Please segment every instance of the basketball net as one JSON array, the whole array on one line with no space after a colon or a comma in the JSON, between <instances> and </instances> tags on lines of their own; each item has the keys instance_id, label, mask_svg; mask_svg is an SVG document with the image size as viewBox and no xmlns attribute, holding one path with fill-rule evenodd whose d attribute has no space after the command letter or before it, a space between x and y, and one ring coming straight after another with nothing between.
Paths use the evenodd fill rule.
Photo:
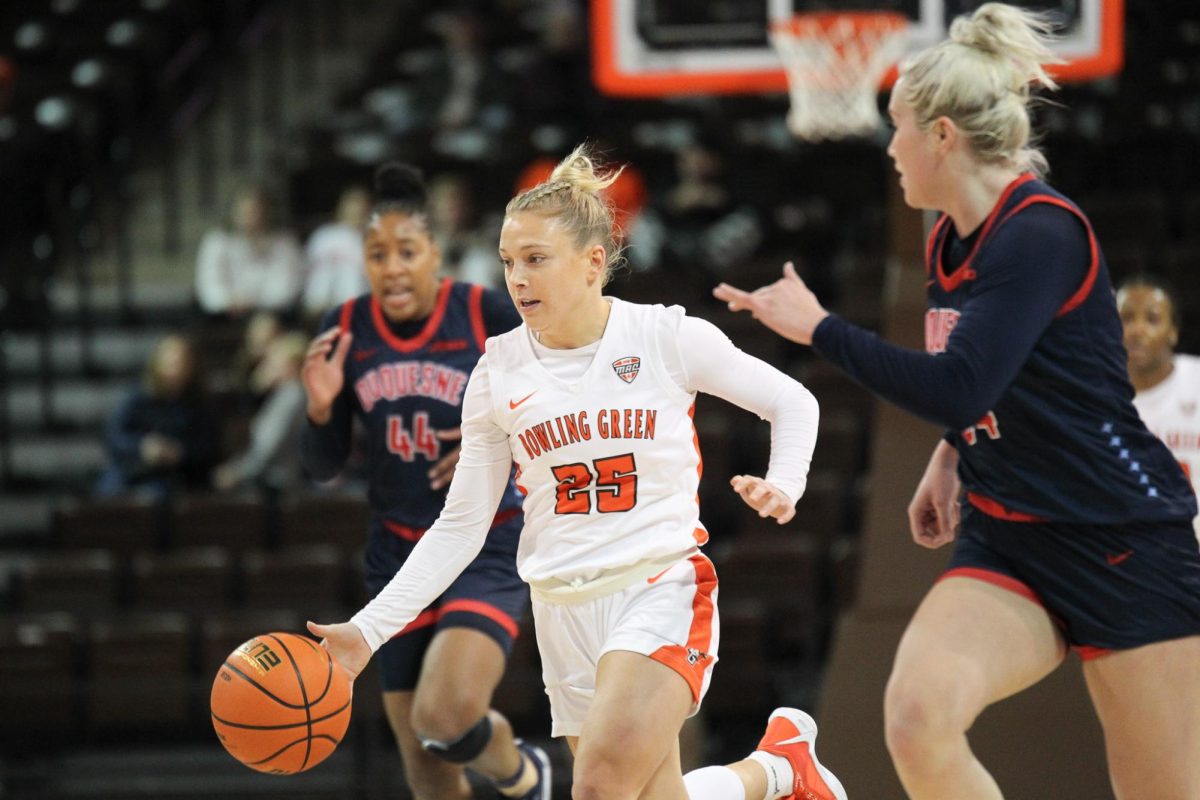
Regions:
<instances>
[{"instance_id":1,"label":"basketball net","mask_svg":"<svg viewBox=\"0 0 1200 800\"><path fill-rule=\"evenodd\" d=\"M786 122L794 136L810 142L867 135L878 129L880 119L876 103L877 91L885 75L904 53L909 23L903 15L887 12L819 12L799 15L771 27L770 40L782 59L787 74L791 108Z\"/></svg>"}]
</instances>

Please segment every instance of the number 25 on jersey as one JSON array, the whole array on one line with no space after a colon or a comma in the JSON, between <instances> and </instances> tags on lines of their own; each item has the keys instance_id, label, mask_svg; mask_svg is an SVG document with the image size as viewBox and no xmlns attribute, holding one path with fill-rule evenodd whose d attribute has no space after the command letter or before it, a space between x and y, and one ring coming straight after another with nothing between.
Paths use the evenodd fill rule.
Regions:
<instances>
[{"instance_id":1,"label":"number 25 on jersey","mask_svg":"<svg viewBox=\"0 0 1200 800\"><path fill-rule=\"evenodd\" d=\"M630 511L637 503L637 484L636 465L632 452L622 455L595 459L590 466L582 462L551 467L552 472L557 481L557 500L555 510L556 514L586 514L591 512L594 500L596 510L601 513L608 513Z\"/></svg>"}]
</instances>

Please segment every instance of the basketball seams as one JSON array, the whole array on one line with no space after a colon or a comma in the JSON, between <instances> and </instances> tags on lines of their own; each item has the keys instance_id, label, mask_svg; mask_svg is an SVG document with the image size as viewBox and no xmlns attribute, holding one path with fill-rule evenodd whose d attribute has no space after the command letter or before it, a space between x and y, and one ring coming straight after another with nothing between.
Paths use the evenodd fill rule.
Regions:
<instances>
[{"instance_id":1,"label":"basketball seams","mask_svg":"<svg viewBox=\"0 0 1200 800\"><path fill-rule=\"evenodd\" d=\"M344 738L352 709L352 697L347 676L335 668L330 653L311 637L287 632L270 632L251 638L227 657L214 682L209 714L221 744L239 761L257 771L270 774L294 774L308 770L328 758ZM282 694L294 696L298 702L284 701ZM253 669L252 658L262 669Z\"/></svg>"},{"instance_id":2,"label":"basketball seams","mask_svg":"<svg viewBox=\"0 0 1200 800\"><path fill-rule=\"evenodd\" d=\"M244 680L253 687L265 695L280 706L292 710L300 710L304 706L286 701L267 688L258 683L253 676L247 674L234 664L227 660L223 666Z\"/></svg>"},{"instance_id":3,"label":"basketball seams","mask_svg":"<svg viewBox=\"0 0 1200 800\"><path fill-rule=\"evenodd\" d=\"M311 740L329 740L335 747L341 742L326 734L319 734L302 739L298 739L289 743L274 753L262 759L252 762L244 762L249 766L253 766L265 764L275 759L302 741L308 743L309 750L311 747ZM302 771L306 768L302 766L297 771Z\"/></svg>"},{"instance_id":4,"label":"basketball seams","mask_svg":"<svg viewBox=\"0 0 1200 800\"><path fill-rule=\"evenodd\" d=\"M299 722L274 725L259 725L235 722L224 719L210 710L210 717L225 726L241 729L250 730L283 730L305 726L316 725L336 717L352 705L352 701L348 700L345 704L323 716L312 719L311 722Z\"/></svg>"},{"instance_id":5,"label":"basketball seams","mask_svg":"<svg viewBox=\"0 0 1200 800\"><path fill-rule=\"evenodd\" d=\"M307 734L305 738L305 754L300 767L301 772L306 768L312 751L311 742L313 737L311 704L308 699L308 690L304 681L303 674L295 657L281 637L275 634L266 634L266 638L273 640L282 648L293 668L297 683L300 689L307 726ZM300 638L287 634L282 634L291 638Z\"/></svg>"},{"instance_id":6,"label":"basketball seams","mask_svg":"<svg viewBox=\"0 0 1200 800\"><path fill-rule=\"evenodd\" d=\"M332 688L334 667L333 659L323 647L308 637L298 636L298 638L315 651L324 655L327 661L326 682L319 695L314 698L310 705L318 705L327 695Z\"/></svg>"}]
</instances>

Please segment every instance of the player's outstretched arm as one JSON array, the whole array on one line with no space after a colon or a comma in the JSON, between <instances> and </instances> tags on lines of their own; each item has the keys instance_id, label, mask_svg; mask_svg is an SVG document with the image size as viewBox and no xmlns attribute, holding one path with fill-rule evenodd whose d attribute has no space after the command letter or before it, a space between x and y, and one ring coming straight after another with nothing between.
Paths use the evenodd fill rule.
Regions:
<instances>
[{"instance_id":1,"label":"player's outstretched arm","mask_svg":"<svg viewBox=\"0 0 1200 800\"><path fill-rule=\"evenodd\" d=\"M349 622L332 624L319 624L308 620L307 628L313 635L321 637L321 644L342 667L352 681L357 677L366 666L373 654L371 649L357 626Z\"/></svg>"},{"instance_id":2,"label":"player's outstretched arm","mask_svg":"<svg viewBox=\"0 0 1200 800\"><path fill-rule=\"evenodd\" d=\"M817 325L829 315L796 272L792 262L787 262L783 268L783 276L775 282L751 292L747 292L724 283L719 284L713 291L715 297L726 302L731 311L750 311L753 316L769 328L785 338L800 344L810 345Z\"/></svg>"}]
</instances>

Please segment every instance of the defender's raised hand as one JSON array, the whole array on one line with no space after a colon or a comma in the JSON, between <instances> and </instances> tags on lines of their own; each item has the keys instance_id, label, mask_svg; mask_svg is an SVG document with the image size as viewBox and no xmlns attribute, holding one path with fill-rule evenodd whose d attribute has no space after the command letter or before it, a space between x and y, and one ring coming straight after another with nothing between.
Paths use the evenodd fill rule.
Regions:
<instances>
[{"instance_id":1,"label":"defender's raised hand","mask_svg":"<svg viewBox=\"0 0 1200 800\"><path fill-rule=\"evenodd\" d=\"M307 416L316 424L325 424L330 418L333 401L341 391L344 381L343 372L346 359L352 339L352 334L337 327L333 327L320 334L310 343L302 369L302 380L307 397Z\"/></svg>"},{"instance_id":2,"label":"defender's raised hand","mask_svg":"<svg viewBox=\"0 0 1200 800\"><path fill-rule=\"evenodd\" d=\"M731 311L750 311L753 316L769 328L789 340L806 345L811 344L813 333L818 324L829 314L797 273L792 262L787 262L783 269L783 277L750 293L724 283L719 284L713 291L714 296L726 302Z\"/></svg>"}]
</instances>

